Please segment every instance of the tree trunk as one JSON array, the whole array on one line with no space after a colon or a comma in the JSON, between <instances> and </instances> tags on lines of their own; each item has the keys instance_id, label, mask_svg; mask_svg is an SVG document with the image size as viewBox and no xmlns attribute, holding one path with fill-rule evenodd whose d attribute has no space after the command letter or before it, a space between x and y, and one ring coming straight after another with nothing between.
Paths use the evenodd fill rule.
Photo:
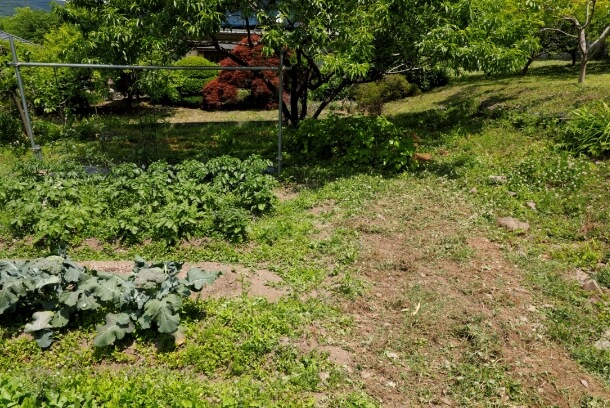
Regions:
<instances>
[{"instance_id":1,"label":"tree trunk","mask_svg":"<svg viewBox=\"0 0 610 408\"><path fill-rule=\"evenodd\" d=\"M535 57L530 57L523 68L521 72L522 77L523 76L526 76L528 72L529 68L534 61L535 59Z\"/></svg>"},{"instance_id":2,"label":"tree trunk","mask_svg":"<svg viewBox=\"0 0 610 408\"><path fill-rule=\"evenodd\" d=\"M576 50L572 50L572 51L568 53L571 55L572 59L572 67L576 66L578 51Z\"/></svg>"},{"instance_id":3,"label":"tree trunk","mask_svg":"<svg viewBox=\"0 0 610 408\"><path fill-rule=\"evenodd\" d=\"M580 66L578 83L584 83L585 81L587 67L588 61L588 57L585 53L582 57Z\"/></svg>"}]
</instances>

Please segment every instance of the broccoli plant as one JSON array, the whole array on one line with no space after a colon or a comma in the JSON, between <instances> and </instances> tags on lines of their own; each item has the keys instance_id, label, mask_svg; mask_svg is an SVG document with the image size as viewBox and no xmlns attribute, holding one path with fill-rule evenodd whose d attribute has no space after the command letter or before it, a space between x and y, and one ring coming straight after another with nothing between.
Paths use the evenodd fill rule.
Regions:
<instances>
[{"instance_id":1,"label":"broccoli plant","mask_svg":"<svg viewBox=\"0 0 610 408\"><path fill-rule=\"evenodd\" d=\"M72 315L100 309L108 310L105 324L97 326L98 332L93 344L100 347L110 345L137 329L149 329L155 326L159 332L172 334L179 343L184 337L179 325L182 302L192 292L201 290L203 286L213 283L221 273L204 271L197 268L191 268L184 279L177 277L183 264L176 262L163 262L150 264L140 258L136 259L132 274L122 275L87 269L59 256L51 256L30 261L14 263L0 260L0 314L35 310L31 322L25 325L24 331L33 335L40 347L45 348L51 345L55 331L66 326Z\"/></svg>"}]
</instances>

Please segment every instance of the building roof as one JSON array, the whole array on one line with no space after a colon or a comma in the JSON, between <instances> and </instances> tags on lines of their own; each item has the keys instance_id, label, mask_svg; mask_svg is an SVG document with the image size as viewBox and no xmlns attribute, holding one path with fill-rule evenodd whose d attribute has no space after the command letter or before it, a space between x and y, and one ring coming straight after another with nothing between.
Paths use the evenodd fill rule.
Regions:
<instances>
[{"instance_id":1,"label":"building roof","mask_svg":"<svg viewBox=\"0 0 610 408\"><path fill-rule=\"evenodd\" d=\"M9 41L9 38L12 37L15 41L28 44L34 44L33 42L23 39L19 37L6 32L0 30L0 40Z\"/></svg>"}]
</instances>

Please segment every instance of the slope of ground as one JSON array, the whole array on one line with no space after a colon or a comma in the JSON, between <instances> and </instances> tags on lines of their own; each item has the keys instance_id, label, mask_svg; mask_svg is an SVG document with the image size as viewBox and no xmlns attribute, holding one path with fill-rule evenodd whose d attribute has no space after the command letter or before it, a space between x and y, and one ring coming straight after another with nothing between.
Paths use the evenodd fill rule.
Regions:
<instances>
[{"instance_id":1,"label":"slope of ground","mask_svg":"<svg viewBox=\"0 0 610 408\"><path fill-rule=\"evenodd\" d=\"M440 406L485 407L610 407L610 351L604 349L610 318L607 286L610 282L610 167L607 162L573 157L555 147L555 135L572 108L610 95L610 75L603 64L593 67L588 86L575 86L576 77L570 68L534 68L530 77L501 78L470 77L424 95L386 106L392 120L417 136L420 152L429 155L418 167L399 175L362 174L321 162L286 168L276 213L255 220L248 244L234 244L212 239L166 247L153 242L138 246L104 245L91 241L71 250L72 257L101 269L124 271L130 267L123 262L138 254L150 259L179 259L228 272L214 294L184 307L187 343L177 348L167 338L141 332L105 351L91 347L96 322L86 318L61 334L51 349L43 353L21 329L28 316L3 318L0 341L0 399L20 392L33 396L45 391L73 402L88 394L120 406L220 406L423 407ZM47 250L4 235L0 242L2 258L41 256ZM240 141L248 126L241 126L226 145L242 153L254 147L252 140ZM10 177L10 163L24 158L20 152L1 152L0 176ZM182 141L176 132L171 140L185 156L198 131L191 127ZM225 127L203 127L198 146L217 139ZM258 124L257 137L270 152L275 135ZM510 216L528 226L511 232L497 221ZM53 158L74 153L60 143L47 150ZM578 279L598 282L591 292L583 289Z\"/></svg>"}]
</instances>

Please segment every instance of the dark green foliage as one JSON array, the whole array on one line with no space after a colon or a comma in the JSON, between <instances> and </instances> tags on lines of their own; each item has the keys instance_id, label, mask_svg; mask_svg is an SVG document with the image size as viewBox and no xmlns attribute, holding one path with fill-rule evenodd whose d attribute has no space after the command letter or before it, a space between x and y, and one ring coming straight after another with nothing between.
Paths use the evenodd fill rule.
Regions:
<instances>
[{"instance_id":1,"label":"dark green foliage","mask_svg":"<svg viewBox=\"0 0 610 408\"><path fill-rule=\"evenodd\" d=\"M234 241L246 240L250 216L270 212L276 200L272 190L275 184L273 177L262 174L270 163L255 156L245 161L229 157L219 157L204 163L191 160L175 166L162 162L155 162L146 171L133 164L124 164L112 168L109 174L87 175L77 167L68 165L61 169L42 168L37 162L15 170L16 178L0 179L0 209L11 213L9 229L15 236L34 235L36 240L47 245L63 245L75 242L87 237L94 237L108 241L118 240L134 243L149 239L170 245L192 237L218 235Z\"/></svg>"},{"instance_id":2,"label":"dark green foliage","mask_svg":"<svg viewBox=\"0 0 610 408\"><path fill-rule=\"evenodd\" d=\"M19 37L37 43L42 43L45 35L52 30L59 26L60 22L56 14L47 11L32 9L29 7L17 7L13 16L2 18L2 30Z\"/></svg>"},{"instance_id":3,"label":"dark green foliage","mask_svg":"<svg viewBox=\"0 0 610 408\"><path fill-rule=\"evenodd\" d=\"M362 116L342 117L332 115L326 120L316 120L312 119L303 121L301 127L292 134L287 142L287 149L291 150L295 155L305 160L314 160L337 159L346 164L358 166L370 166L382 169L395 170L402 170L409 165L415 149L413 139L383 117L366 117Z\"/></svg>"},{"instance_id":4,"label":"dark green foliage","mask_svg":"<svg viewBox=\"0 0 610 408\"><path fill-rule=\"evenodd\" d=\"M207 272L194 268L188 271L186 280L177 278L182 264L174 262L147 263L141 258L136 259L132 274L125 276L88 270L62 257L53 256L14 264L8 261L0 261L0 313L22 314L34 310L32 322L25 325L24 331L33 335L40 347L45 348L52 344L54 331L68 325L72 315L101 310L107 311L106 324L97 326L98 332L93 344L100 347L111 345L136 329L148 329L155 325L160 333L174 334L178 340L184 335L179 328L182 299L188 297L190 293L214 282L221 273L217 272Z\"/></svg>"},{"instance_id":5,"label":"dark green foliage","mask_svg":"<svg viewBox=\"0 0 610 408\"><path fill-rule=\"evenodd\" d=\"M572 112L572 118L563 129L561 144L570 150L593 157L607 157L610 153L610 107L604 102L599 102L590 106L585 106Z\"/></svg>"},{"instance_id":6,"label":"dark green foliage","mask_svg":"<svg viewBox=\"0 0 610 408\"><path fill-rule=\"evenodd\" d=\"M403 75L387 75L378 81L369 83L361 84L355 87L354 94L355 99L361 109L372 115L381 115L383 104L392 101L401 99L410 96L415 96L418 92L417 86L408 82Z\"/></svg>"},{"instance_id":7,"label":"dark green foliage","mask_svg":"<svg viewBox=\"0 0 610 408\"><path fill-rule=\"evenodd\" d=\"M22 136L21 125L17 118L9 112L5 110L0 108L0 144L13 144L18 143Z\"/></svg>"},{"instance_id":8,"label":"dark green foliage","mask_svg":"<svg viewBox=\"0 0 610 408\"><path fill-rule=\"evenodd\" d=\"M447 85L449 82L449 75L446 69L440 68L423 68L421 69L413 70L406 73L406 77L409 82L416 85L422 92L426 92L434 88Z\"/></svg>"},{"instance_id":9,"label":"dark green foliage","mask_svg":"<svg viewBox=\"0 0 610 408\"><path fill-rule=\"evenodd\" d=\"M202 90L204 86L218 75L218 71L214 70L185 70L183 71L172 71L168 74L153 72L146 74L145 88L147 93L157 103L193 108L197 108L201 107L203 99ZM184 67L196 67L198 66L211 67L216 65L202 57L196 56L188 56L176 62L174 65Z\"/></svg>"}]
</instances>

